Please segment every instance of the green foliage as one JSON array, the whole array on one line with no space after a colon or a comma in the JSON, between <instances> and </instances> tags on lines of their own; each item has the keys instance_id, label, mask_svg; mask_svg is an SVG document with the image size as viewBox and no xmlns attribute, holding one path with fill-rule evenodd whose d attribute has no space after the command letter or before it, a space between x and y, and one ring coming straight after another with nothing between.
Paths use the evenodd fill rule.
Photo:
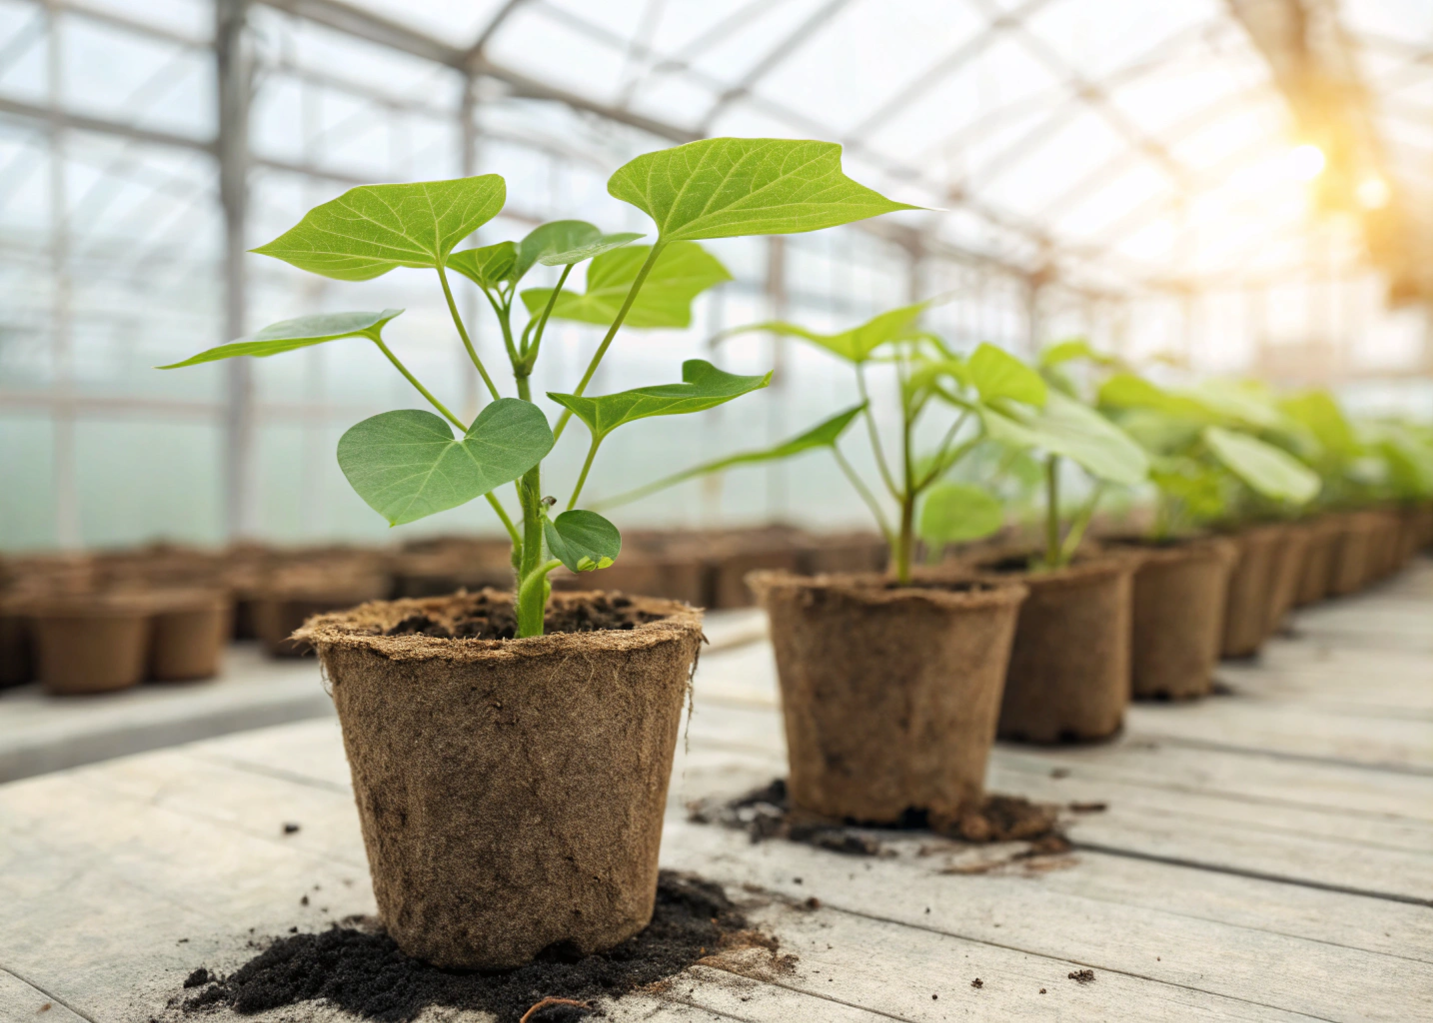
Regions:
<instances>
[{"instance_id":1,"label":"green foliage","mask_svg":"<svg viewBox=\"0 0 1433 1023\"><path fill-rule=\"evenodd\" d=\"M1006 351L988 343L981 343L970 357L967 368L968 378L977 391L981 400L986 403L999 403L1002 398L1038 407L1046 403L1048 389L1044 381L1037 372Z\"/></svg>"},{"instance_id":2,"label":"green foliage","mask_svg":"<svg viewBox=\"0 0 1433 1023\"><path fill-rule=\"evenodd\" d=\"M991 438L1016 449L1033 449L1068 458L1099 479L1121 485L1135 485L1147 479L1149 464L1146 453L1120 429L1093 409L1057 391L1050 391L1043 409L1036 413L1009 409L999 411L985 406L980 411Z\"/></svg>"},{"instance_id":3,"label":"green foliage","mask_svg":"<svg viewBox=\"0 0 1433 1023\"><path fill-rule=\"evenodd\" d=\"M274 240L252 251L283 260L301 269L335 279L357 281L372 279L398 267L442 267L454 247L501 211L505 201L505 183L500 176L491 174L444 181L358 186L308 212L297 225Z\"/></svg>"},{"instance_id":4,"label":"green foliage","mask_svg":"<svg viewBox=\"0 0 1433 1023\"><path fill-rule=\"evenodd\" d=\"M459 251L451 254L446 265L486 290L496 288L509 279L516 262L518 250L517 245L509 240L492 245Z\"/></svg>"},{"instance_id":5,"label":"green foliage","mask_svg":"<svg viewBox=\"0 0 1433 1023\"><path fill-rule=\"evenodd\" d=\"M840 168L841 146L828 142L778 139L714 138L639 156L619 169L608 182L609 194L646 212L656 224L662 242L738 236L805 232L833 227L891 212L919 208L892 201L846 177Z\"/></svg>"},{"instance_id":6,"label":"green foliage","mask_svg":"<svg viewBox=\"0 0 1433 1023\"><path fill-rule=\"evenodd\" d=\"M1168 391L1132 373L1125 372L1112 375L1101 384L1098 394L1098 403L1103 407L1118 409L1146 409L1170 418L1198 423L1208 423L1218 419L1210 407L1198 399Z\"/></svg>"},{"instance_id":7,"label":"green foliage","mask_svg":"<svg viewBox=\"0 0 1433 1023\"><path fill-rule=\"evenodd\" d=\"M381 312L350 312L311 315L278 322L240 340L207 350L180 362L158 367L162 369L174 369L241 356L266 357L343 338L362 337L377 341L381 338L381 330L391 320L404 311L397 309L386 309Z\"/></svg>"},{"instance_id":8,"label":"green foliage","mask_svg":"<svg viewBox=\"0 0 1433 1023\"><path fill-rule=\"evenodd\" d=\"M772 374L745 376L726 373L704 360L694 359L685 361L682 368L683 383L649 386L597 397L589 397L549 392L548 397L571 411L588 426L595 441L600 441L621 425L646 417L691 413L711 408L766 386Z\"/></svg>"},{"instance_id":9,"label":"green foliage","mask_svg":"<svg viewBox=\"0 0 1433 1023\"><path fill-rule=\"evenodd\" d=\"M863 363L880 347L896 341L909 339L919 335L918 320L929 303L923 302L887 311L851 329L834 333L819 333L786 321L767 321L732 329L720 336L727 337L743 333L766 332L803 339L819 346L831 353L852 363Z\"/></svg>"},{"instance_id":10,"label":"green foliage","mask_svg":"<svg viewBox=\"0 0 1433 1023\"><path fill-rule=\"evenodd\" d=\"M625 319L626 326L644 328L684 328L691 324L691 302L704 290L732 279L725 267L695 242L669 244L661 251ZM611 323L622 305L652 247L623 244L596 256L588 269L584 294L562 291L553 306L552 317L606 326ZM548 304L553 288L535 288L522 291L521 298L530 313L538 313Z\"/></svg>"},{"instance_id":11,"label":"green foliage","mask_svg":"<svg viewBox=\"0 0 1433 1023\"><path fill-rule=\"evenodd\" d=\"M1272 500L1303 504L1312 499L1318 492L1320 484L1318 475L1283 451L1248 434L1210 425L1203 432L1203 439L1218 460L1251 489Z\"/></svg>"},{"instance_id":12,"label":"green foliage","mask_svg":"<svg viewBox=\"0 0 1433 1023\"><path fill-rule=\"evenodd\" d=\"M621 539L619 531L611 522L595 512L582 510L570 510L561 514L555 519L544 519L545 537L550 550L566 567L575 572L593 571L606 568L614 563L621 551Z\"/></svg>"},{"instance_id":13,"label":"green foliage","mask_svg":"<svg viewBox=\"0 0 1433 1023\"><path fill-rule=\"evenodd\" d=\"M1278 403L1283 413L1310 431L1325 453L1336 459L1354 458L1361 453L1361 447L1352 425L1347 419L1330 393L1322 390L1313 390L1286 398Z\"/></svg>"},{"instance_id":14,"label":"green foliage","mask_svg":"<svg viewBox=\"0 0 1433 1023\"><path fill-rule=\"evenodd\" d=\"M921 510L918 531L922 538L933 547L979 539L998 531L1003 524L1004 514L1002 504L985 488L962 483L947 482L935 485L928 492Z\"/></svg>"},{"instance_id":15,"label":"green foliage","mask_svg":"<svg viewBox=\"0 0 1433 1023\"><path fill-rule=\"evenodd\" d=\"M1037 360L1039 366L1042 370L1052 368L1073 361L1083 361L1106 367L1115 367L1123 365L1123 361L1116 357L1096 351L1085 338L1073 338L1049 345L1042 349Z\"/></svg>"},{"instance_id":16,"label":"green foliage","mask_svg":"<svg viewBox=\"0 0 1433 1023\"><path fill-rule=\"evenodd\" d=\"M511 283L517 284L536 262L550 266L575 264L627 245L644 236L639 233L625 233L605 234L592 224L574 219L544 223L532 231L518 244L516 260L510 274Z\"/></svg>"},{"instance_id":17,"label":"green foliage","mask_svg":"<svg viewBox=\"0 0 1433 1023\"><path fill-rule=\"evenodd\" d=\"M434 414L419 410L392 411L369 418L349 429L338 442L338 461L343 472L360 497L395 527L462 504L522 475L541 461L554 444L545 415L533 404L505 397L486 406L461 438L455 438L449 424Z\"/></svg>"}]
</instances>

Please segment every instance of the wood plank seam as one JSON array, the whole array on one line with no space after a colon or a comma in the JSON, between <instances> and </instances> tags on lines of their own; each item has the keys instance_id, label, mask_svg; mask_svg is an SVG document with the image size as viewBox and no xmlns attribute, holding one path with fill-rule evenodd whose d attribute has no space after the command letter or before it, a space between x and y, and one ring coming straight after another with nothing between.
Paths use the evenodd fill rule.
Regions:
<instances>
[{"instance_id":1,"label":"wood plank seam","mask_svg":"<svg viewBox=\"0 0 1433 1023\"><path fill-rule=\"evenodd\" d=\"M1433 767L1385 761L1363 761L1349 758L1274 750L1172 735L1165 733L1141 733L1139 739L1189 748L1290 761L1351 768L1371 771L1412 775L1420 777L1433 777Z\"/></svg>"},{"instance_id":2,"label":"wood plank seam","mask_svg":"<svg viewBox=\"0 0 1433 1023\"><path fill-rule=\"evenodd\" d=\"M12 968L0 963L0 969L41 994L46 998L63 1007L89 1023L101 1023L64 999L52 993Z\"/></svg>"}]
</instances>

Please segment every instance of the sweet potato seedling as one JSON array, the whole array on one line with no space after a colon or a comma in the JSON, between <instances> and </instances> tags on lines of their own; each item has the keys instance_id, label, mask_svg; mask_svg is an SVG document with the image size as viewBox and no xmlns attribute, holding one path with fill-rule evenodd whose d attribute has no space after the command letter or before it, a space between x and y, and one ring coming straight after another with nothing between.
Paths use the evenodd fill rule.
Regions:
<instances>
[{"instance_id":1,"label":"sweet potato seedling","mask_svg":"<svg viewBox=\"0 0 1433 1023\"><path fill-rule=\"evenodd\" d=\"M809 232L913 207L892 201L843 174L838 144L799 140L717 138L644 154L615 171L607 191L651 217L657 234L650 245L635 245L641 234L610 234L580 220L544 223L521 240L453 251L505 206L505 181L495 173L445 181L359 186L309 211L295 227L255 250L324 277L365 282L398 267L433 269L458 337L491 399L469 423L457 416L411 373L383 339L384 327L403 310L322 314L285 321L163 369L241 356L264 357L349 337L372 342L437 413L414 409L385 412L353 426L338 443L338 464L357 493L395 527L484 496L512 539L519 637L542 635L550 572L561 564L578 573L610 566L622 550L620 532L604 516L577 506L601 445L618 428L642 418L699 412L766 386L771 374L735 376L699 358L683 363L681 381L589 397L585 392L621 327L686 327L693 297L730 275L698 242L723 237ZM541 353L545 330L553 317L606 326L602 340L571 391L547 393L563 409L554 427L531 398L530 379ZM480 289L499 325L517 396L502 395L459 312L453 289L454 274ZM543 486L542 462L575 415L589 430L588 455L561 512ZM525 276L536 264L562 268L555 288L518 289ZM583 293L563 290L574 265L588 263ZM510 516L496 489L514 482L520 513ZM519 329L514 311L527 317Z\"/></svg>"},{"instance_id":2,"label":"sweet potato seedling","mask_svg":"<svg viewBox=\"0 0 1433 1023\"><path fill-rule=\"evenodd\" d=\"M1033 369L995 345L983 344L967 357L956 353L937 335L921 328L920 321L929 301L889 310L851 329L825 334L788 322L762 322L725 331L723 336L763 331L811 343L851 366L862 402L771 448L732 455L700 465L609 500L606 505L618 504L700 475L735 467L790 458L815 449L827 449L866 505L891 548L891 571L899 583L910 584L918 538L938 546L987 536L1002 527L1003 511L1000 502L986 489L945 479L987 436L986 416L1012 422L1024 420L1046 401L1047 386ZM869 368L874 364L893 365L898 383L900 426L894 452L888 451L872 407ZM839 442L858 419L862 421L879 477L873 486L863 479L842 451ZM945 414L941 439L932 450L921 452L917 432L924 417L940 408Z\"/></svg>"}]
</instances>

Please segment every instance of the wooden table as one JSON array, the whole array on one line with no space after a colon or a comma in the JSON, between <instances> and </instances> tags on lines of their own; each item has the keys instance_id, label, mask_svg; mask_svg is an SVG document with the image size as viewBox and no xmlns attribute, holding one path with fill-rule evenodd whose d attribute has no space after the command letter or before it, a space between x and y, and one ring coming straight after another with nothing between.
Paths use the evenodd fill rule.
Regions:
<instances>
[{"instance_id":1,"label":"wooden table","mask_svg":"<svg viewBox=\"0 0 1433 1023\"><path fill-rule=\"evenodd\" d=\"M1227 664L1220 673L1233 692L1193 705L1136 705L1120 740L1104 746L1048 749L1003 745L994 755L989 787L1042 800L1107 802L1108 810L1073 818L1074 854L1051 861L1014 860L971 874L966 853L920 855L917 840L893 858L854 858L781 841L754 845L740 832L687 822L684 804L692 798L737 793L781 774L784 760L770 652L764 641L732 646L702 659L689 749L679 752L663 849L664 865L698 872L759 903L752 915L800 959L791 972L762 979L699 966L661 995L631 997L607 1008L613 1020L877 1021L1010 1020L1088 1021L1256 1020L1433 1021L1433 563L1425 560L1367 595L1299 613L1294 637L1273 641L1258 664ZM330 717L212 739L0 786L0 1021L168 1020L163 1005L197 964L228 969L254 954L247 941L374 910L337 724ZM333 1009L248 1016L252 1020L339 1018ZM1080 985L1067 975L1088 967L1096 980Z\"/></svg>"}]
</instances>

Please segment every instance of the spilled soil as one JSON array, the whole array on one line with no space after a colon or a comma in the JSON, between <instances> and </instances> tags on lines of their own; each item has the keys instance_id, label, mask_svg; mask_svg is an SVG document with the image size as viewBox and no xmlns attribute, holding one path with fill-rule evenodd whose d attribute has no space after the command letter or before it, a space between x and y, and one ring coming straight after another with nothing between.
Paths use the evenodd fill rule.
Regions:
<instances>
[{"instance_id":1,"label":"spilled soil","mask_svg":"<svg viewBox=\"0 0 1433 1023\"><path fill-rule=\"evenodd\" d=\"M728 801L702 800L688 804L688 819L696 823L717 824L746 832L754 843L775 838L798 842L835 852L863 856L894 856L891 840L909 836L910 832L933 830L924 811L908 810L896 825L867 825L854 821L837 821L791 807L784 779L777 778L769 784ZM1029 842L1032 856L1064 853L1072 848L1059 827L1059 806L1035 803L1021 797L989 794L978 807L972 807L950 828L938 833L950 839L971 844Z\"/></svg>"},{"instance_id":2,"label":"spilled soil","mask_svg":"<svg viewBox=\"0 0 1433 1023\"><path fill-rule=\"evenodd\" d=\"M223 977L202 965L186 978L184 991L170 1003L189 1016L224 1006L245 1015L319 1000L363 1018L384 1023L410 1023L429 1007L490 1012L502 1023L568 1023L600 1014L594 1000L651 987L721 950L752 947L774 957L776 940L747 929L747 922L719 886L688 874L661 872L653 921L644 931L608 952L581 957L550 949L532 964L510 971L491 973L444 970L404 955L376 923L359 918L320 932L274 938L256 957Z\"/></svg>"},{"instance_id":3,"label":"spilled soil","mask_svg":"<svg viewBox=\"0 0 1433 1023\"><path fill-rule=\"evenodd\" d=\"M515 611L510 599L492 600L485 593L468 596L457 615L420 612L409 616L387 630L385 636L419 635L447 639L511 639L516 636L517 626ZM548 634L634 629L638 625L660 620L660 615L638 609L630 599L617 595L598 594L585 601L549 604L543 627Z\"/></svg>"}]
</instances>

